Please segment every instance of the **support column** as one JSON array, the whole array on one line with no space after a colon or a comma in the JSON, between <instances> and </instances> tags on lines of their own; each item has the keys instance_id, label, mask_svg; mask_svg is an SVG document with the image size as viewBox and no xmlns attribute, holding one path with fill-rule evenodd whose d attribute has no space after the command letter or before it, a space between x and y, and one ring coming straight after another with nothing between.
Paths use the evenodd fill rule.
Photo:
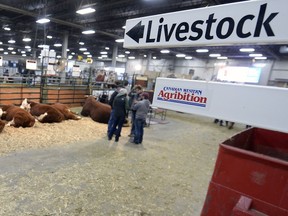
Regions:
<instances>
[{"instance_id":1,"label":"support column","mask_svg":"<svg viewBox=\"0 0 288 216\"><path fill-rule=\"evenodd\" d=\"M67 57L68 41L68 32L64 32L63 38L62 49L62 55L61 53L62 58L67 59L67 63L68 61ZM60 83L65 83L66 76L66 72L65 70L62 72L60 72Z\"/></svg>"},{"instance_id":2,"label":"support column","mask_svg":"<svg viewBox=\"0 0 288 216\"><path fill-rule=\"evenodd\" d=\"M115 72L116 65L117 61L116 63L116 59L118 52L118 46L116 43L113 47L112 61L112 65L111 65Z\"/></svg>"}]
</instances>

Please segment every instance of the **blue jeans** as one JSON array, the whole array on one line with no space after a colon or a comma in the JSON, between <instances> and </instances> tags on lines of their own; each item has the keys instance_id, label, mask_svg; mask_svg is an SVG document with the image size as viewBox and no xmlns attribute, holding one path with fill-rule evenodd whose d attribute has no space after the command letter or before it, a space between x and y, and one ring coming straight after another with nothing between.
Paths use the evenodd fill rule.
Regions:
<instances>
[{"instance_id":1,"label":"blue jeans","mask_svg":"<svg viewBox=\"0 0 288 216\"><path fill-rule=\"evenodd\" d=\"M112 108L110 115L110 117L108 123L108 129L107 134L109 134L109 133L112 129L113 125L115 121L114 112L114 111Z\"/></svg>"},{"instance_id":2,"label":"blue jeans","mask_svg":"<svg viewBox=\"0 0 288 216\"><path fill-rule=\"evenodd\" d=\"M135 135L135 123L136 111L135 110L131 110L131 122L132 124L130 134L131 134Z\"/></svg>"},{"instance_id":3,"label":"blue jeans","mask_svg":"<svg viewBox=\"0 0 288 216\"><path fill-rule=\"evenodd\" d=\"M110 138L110 140L115 132L115 139L119 139L119 138L121 134L122 127L124 123L125 119L125 115L123 116L115 116L114 114L114 122L112 127L109 133L108 134L108 138Z\"/></svg>"},{"instance_id":4,"label":"blue jeans","mask_svg":"<svg viewBox=\"0 0 288 216\"><path fill-rule=\"evenodd\" d=\"M142 143L143 139L144 132L144 128L146 121L145 119L137 119L136 117L135 122L135 131L134 142L135 144L139 144Z\"/></svg>"}]
</instances>

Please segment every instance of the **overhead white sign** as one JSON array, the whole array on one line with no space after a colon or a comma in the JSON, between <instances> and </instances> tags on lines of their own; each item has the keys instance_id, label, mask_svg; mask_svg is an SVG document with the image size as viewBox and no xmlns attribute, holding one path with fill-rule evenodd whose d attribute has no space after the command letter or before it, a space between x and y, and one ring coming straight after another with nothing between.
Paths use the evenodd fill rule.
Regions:
<instances>
[{"instance_id":1,"label":"overhead white sign","mask_svg":"<svg viewBox=\"0 0 288 216\"><path fill-rule=\"evenodd\" d=\"M36 70L37 68L37 60L26 60L26 69L31 70Z\"/></svg>"},{"instance_id":2,"label":"overhead white sign","mask_svg":"<svg viewBox=\"0 0 288 216\"><path fill-rule=\"evenodd\" d=\"M287 122L288 116L288 102L287 98L288 92L287 88L268 87L252 85L211 82L190 80L186 80L163 78L157 78L152 105L161 108L183 112L231 121L268 129L280 131L288 133L288 126Z\"/></svg>"},{"instance_id":3,"label":"overhead white sign","mask_svg":"<svg viewBox=\"0 0 288 216\"><path fill-rule=\"evenodd\" d=\"M228 45L256 43L258 44L277 43L288 43L288 29L286 25L288 19L287 6L287 0L256 0L237 3L176 12L127 20L124 41L124 48L142 48L165 47L193 46L208 45Z\"/></svg>"}]
</instances>

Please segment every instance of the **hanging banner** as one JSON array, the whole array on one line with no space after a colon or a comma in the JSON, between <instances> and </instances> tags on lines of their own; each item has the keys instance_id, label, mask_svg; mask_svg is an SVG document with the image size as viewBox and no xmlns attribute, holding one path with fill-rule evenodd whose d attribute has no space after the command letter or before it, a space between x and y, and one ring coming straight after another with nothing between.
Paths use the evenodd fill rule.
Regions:
<instances>
[{"instance_id":1,"label":"hanging banner","mask_svg":"<svg viewBox=\"0 0 288 216\"><path fill-rule=\"evenodd\" d=\"M36 70L37 68L37 60L26 60L26 69L31 70Z\"/></svg>"},{"instance_id":2,"label":"hanging banner","mask_svg":"<svg viewBox=\"0 0 288 216\"><path fill-rule=\"evenodd\" d=\"M258 44L281 43L288 43L288 30L286 23L288 19L287 6L287 0L256 0L202 8L164 14L127 20L124 41L124 48L149 48L195 46L228 45L256 43Z\"/></svg>"},{"instance_id":3,"label":"hanging banner","mask_svg":"<svg viewBox=\"0 0 288 216\"><path fill-rule=\"evenodd\" d=\"M191 80L185 80L165 78L157 78L154 93L153 102L152 106L172 110L226 120L228 121L237 122L258 127L285 132L288 133L288 126L287 122L288 116L288 100L287 102L288 89L286 88L271 87L251 85L201 81Z\"/></svg>"}]
</instances>

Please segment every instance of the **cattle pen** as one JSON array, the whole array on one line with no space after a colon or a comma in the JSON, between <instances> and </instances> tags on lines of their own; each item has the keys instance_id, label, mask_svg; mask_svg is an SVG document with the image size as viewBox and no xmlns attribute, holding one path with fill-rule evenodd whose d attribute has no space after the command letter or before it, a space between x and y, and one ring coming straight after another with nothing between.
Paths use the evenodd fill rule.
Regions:
<instances>
[{"instance_id":1,"label":"cattle pen","mask_svg":"<svg viewBox=\"0 0 288 216\"><path fill-rule=\"evenodd\" d=\"M26 98L39 102L47 104L52 104L57 102L65 104L71 107L75 107L80 106L84 103L85 95L91 95L94 90L105 92L111 88L111 86L108 87L106 83L102 82L93 82L88 79L72 78L67 78L62 82L59 77L45 76L34 76L32 80L37 80L37 77L41 81L37 82L31 82L27 83L22 80L18 81L2 82L0 86L0 106L5 105L13 104L18 105Z\"/></svg>"}]
</instances>

